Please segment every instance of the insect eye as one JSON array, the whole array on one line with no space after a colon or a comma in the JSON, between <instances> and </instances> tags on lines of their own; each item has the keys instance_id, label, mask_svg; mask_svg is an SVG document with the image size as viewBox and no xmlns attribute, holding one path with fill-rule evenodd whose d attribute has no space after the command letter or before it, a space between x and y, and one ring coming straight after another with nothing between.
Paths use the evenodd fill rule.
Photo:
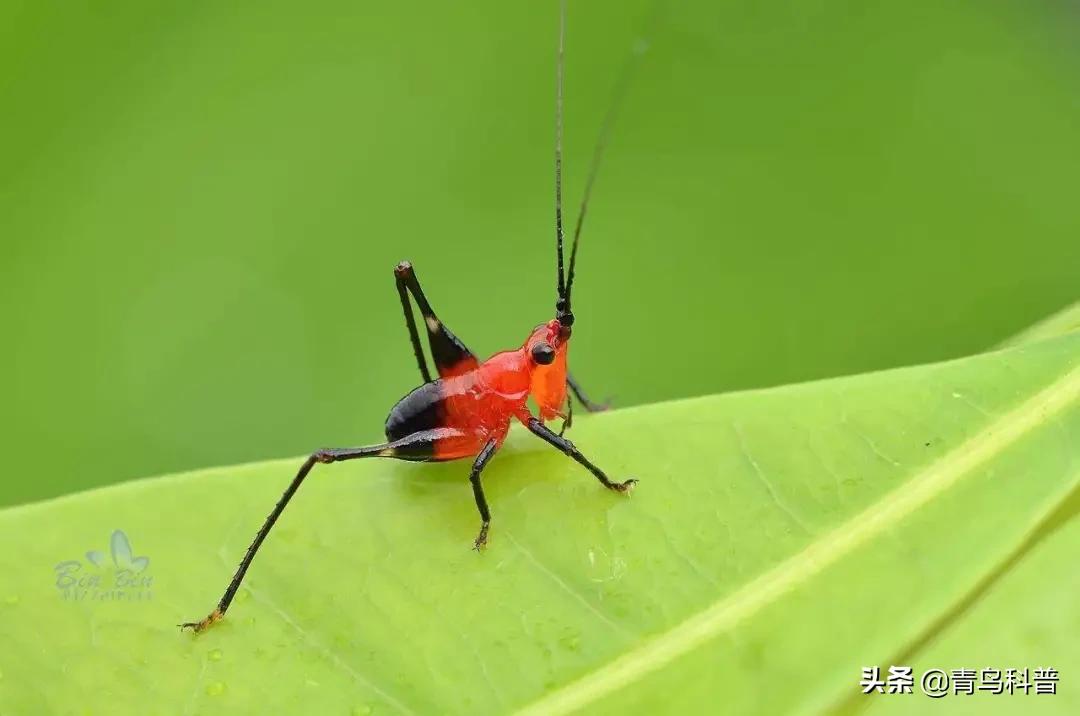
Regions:
<instances>
[{"instance_id":1,"label":"insect eye","mask_svg":"<svg viewBox=\"0 0 1080 716\"><path fill-rule=\"evenodd\" d=\"M540 342L533 345L531 352L532 358L534 362L540 365L549 365L555 360L555 351L548 343Z\"/></svg>"}]
</instances>

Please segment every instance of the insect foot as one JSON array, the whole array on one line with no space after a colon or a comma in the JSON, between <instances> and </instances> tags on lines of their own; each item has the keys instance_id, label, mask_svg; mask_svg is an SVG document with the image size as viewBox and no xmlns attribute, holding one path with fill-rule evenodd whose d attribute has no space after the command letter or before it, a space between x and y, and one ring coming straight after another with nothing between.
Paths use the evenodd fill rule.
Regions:
<instances>
[{"instance_id":1,"label":"insect foot","mask_svg":"<svg viewBox=\"0 0 1080 716\"><path fill-rule=\"evenodd\" d=\"M612 489L624 494L630 494L632 490L638 482L638 480L632 478L620 483L613 483Z\"/></svg>"},{"instance_id":2,"label":"insect foot","mask_svg":"<svg viewBox=\"0 0 1080 716\"><path fill-rule=\"evenodd\" d=\"M478 552L482 552L487 543L487 536L489 527L489 523L485 522L482 526L480 532L474 542L473 549Z\"/></svg>"},{"instance_id":3,"label":"insect foot","mask_svg":"<svg viewBox=\"0 0 1080 716\"><path fill-rule=\"evenodd\" d=\"M187 629L191 629L194 634L198 634L204 631L215 623L221 620L224 616L219 609L215 609L205 618L198 622L188 622L178 625L181 630Z\"/></svg>"}]
</instances>

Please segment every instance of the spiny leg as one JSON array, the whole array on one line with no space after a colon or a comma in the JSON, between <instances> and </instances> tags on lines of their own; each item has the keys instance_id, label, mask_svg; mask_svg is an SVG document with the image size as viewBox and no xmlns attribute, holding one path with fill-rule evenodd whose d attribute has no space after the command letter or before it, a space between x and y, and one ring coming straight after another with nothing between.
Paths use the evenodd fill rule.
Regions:
<instances>
[{"instance_id":1,"label":"spiny leg","mask_svg":"<svg viewBox=\"0 0 1080 716\"><path fill-rule=\"evenodd\" d=\"M585 457L571 441L560 436L548 428L538 419L534 417L530 417L526 425L529 430L570 457L590 471L604 486L615 491L626 493L638 482L634 479L629 479L623 482L614 482L609 479L604 472Z\"/></svg>"},{"instance_id":2,"label":"spiny leg","mask_svg":"<svg viewBox=\"0 0 1080 716\"><path fill-rule=\"evenodd\" d=\"M481 482L481 473L483 469L497 451L499 445L497 440L491 439L484 446L476 458L471 469L470 478L476 504L482 520L481 528L474 544L474 549L480 552L486 544L491 517Z\"/></svg>"},{"instance_id":3,"label":"spiny leg","mask_svg":"<svg viewBox=\"0 0 1080 716\"><path fill-rule=\"evenodd\" d=\"M215 609L206 617L200 621L180 624L181 629L190 628L194 633L199 633L223 618L243 580L257 552L281 514L298 489L300 485L316 463L329 463L367 457L394 457L394 443L355 448L326 449L320 450L308 457L256 535Z\"/></svg>"},{"instance_id":4,"label":"spiny leg","mask_svg":"<svg viewBox=\"0 0 1080 716\"><path fill-rule=\"evenodd\" d=\"M412 344L425 383L432 381L424 358L416 325L412 313L409 297L410 292L426 324L431 352L438 373L442 377L461 373L476 367L478 362L473 353L441 321L436 315L425 296L410 262L404 260L395 269L396 284L406 318Z\"/></svg>"}]
</instances>

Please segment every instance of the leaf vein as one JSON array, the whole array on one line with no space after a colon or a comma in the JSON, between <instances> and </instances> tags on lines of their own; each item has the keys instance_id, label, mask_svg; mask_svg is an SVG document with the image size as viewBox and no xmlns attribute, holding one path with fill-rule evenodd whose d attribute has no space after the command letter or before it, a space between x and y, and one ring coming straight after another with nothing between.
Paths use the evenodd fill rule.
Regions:
<instances>
[{"instance_id":1,"label":"leaf vein","mask_svg":"<svg viewBox=\"0 0 1080 716\"><path fill-rule=\"evenodd\" d=\"M544 564L529 550L515 539L507 532L503 532L504 536L520 551L535 568L554 582L564 591L572 597L594 615L626 639L633 639L633 635L598 608L583 594L569 584Z\"/></svg>"},{"instance_id":2,"label":"leaf vein","mask_svg":"<svg viewBox=\"0 0 1080 716\"><path fill-rule=\"evenodd\" d=\"M577 711L692 652L753 615L789 591L817 576L844 556L890 530L936 496L945 492L967 475L1036 428L1048 424L1056 415L1080 400L1080 366L1072 368L1034 396L992 422L985 429L926 467L903 485L733 593L721 599L660 634L558 690L549 693L518 710L518 716L562 714Z\"/></svg>"},{"instance_id":3,"label":"leaf vein","mask_svg":"<svg viewBox=\"0 0 1080 716\"><path fill-rule=\"evenodd\" d=\"M766 476L756 460L749 450L742 431L738 424L734 422L733 427L741 453L750 465L754 473L778 509L787 516L789 520L807 534L813 533L804 522L785 502L781 500L771 481Z\"/></svg>"},{"instance_id":4,"label":"leaf vein","mask_svg":"<svg viewBox=\"0 0 1080 716\"><path fill-rule=\"evenodd\" d=\"M248 592L259 602L268 608L285 623L299 633L307 643L313 647L325 657L338 669L349 676L356 682L372 691L401 713L414 714L413 710L352 667L333 650L317 639L298 623L286 612L269 598L252 587L248 587Z\"/></svg>"}]
</instances>

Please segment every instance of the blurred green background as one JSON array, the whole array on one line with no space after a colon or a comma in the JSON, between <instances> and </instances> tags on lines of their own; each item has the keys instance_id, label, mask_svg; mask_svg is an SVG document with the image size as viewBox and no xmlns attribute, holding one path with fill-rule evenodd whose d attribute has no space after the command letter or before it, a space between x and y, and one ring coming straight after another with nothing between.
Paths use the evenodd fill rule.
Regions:
<instances>
[{"instance_id":1,"label":"blurred green background","mask_svg":"<svg viewBox=\"0 0 1080 716\"><path fill-rule=\"evenodd\" d=\"M178 469L306 453L315 447L377 441L387 409L418 381L391 276L396 261L411 258L440 316L479 354L518 345L533 325L553 315L552 152L556 2L76 2L0 2L0 294L6 347L0 354L5 472L0 505ZM573 365L588 389L624 405L938 360L981 350L1080 297L1080 80L1076 44L1079 17L1050 2L913 0L891 3L670 0L629 95L596 190L579 265ZM573 217L607 95L652 1L571 0L567 41L566 190Z\"/></svg>"}]
</instances>

